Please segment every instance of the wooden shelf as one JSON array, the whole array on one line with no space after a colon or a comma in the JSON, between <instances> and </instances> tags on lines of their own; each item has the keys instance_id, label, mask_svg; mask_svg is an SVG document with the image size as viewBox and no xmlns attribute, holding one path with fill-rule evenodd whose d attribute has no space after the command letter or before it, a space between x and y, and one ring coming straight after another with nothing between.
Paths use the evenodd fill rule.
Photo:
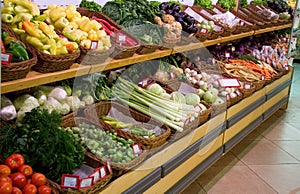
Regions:
<instances>
[{"instance_id":1,"label":"wooden shelf","mask_svg":"<svg viewBox=\"0 0 300 194\"><path fill-rule=\"evenodd\" d=\"M136 54L132 57L124 59L107 61L107 62L102 64L89 66L82 66L78 64L74 64L70 69L62 71L44 74L32 71L28 74L26 78L1 83L1 94L3 94L11 92L29 88L40 85L62 80L67 79L74 77L88 74L97 72L106 71L127 66L136 63L154 59L159 58L170 55L175 53L188 51L193 50L200 48L210 46L219 43L226 42L250 36L265 33L282 29L288 28L292 26L292 24L283 25L244 33L223 37L213 40L209 40L204 42L194 43L187 45L182 46L178 46L173 49L163 50L159 50L153 53L141 55Z\"/></svg>"}]
</instances>

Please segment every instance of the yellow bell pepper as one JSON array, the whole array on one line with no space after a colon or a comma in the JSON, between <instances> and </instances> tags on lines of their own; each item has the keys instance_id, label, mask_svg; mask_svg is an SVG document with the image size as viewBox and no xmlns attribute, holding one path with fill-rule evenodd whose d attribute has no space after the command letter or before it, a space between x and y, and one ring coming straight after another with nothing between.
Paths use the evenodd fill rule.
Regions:
<instances>
[{"instance_id":1,"label":"yellow bell pepper","mask_svg":"<svg viewBox=\"0 0 300 194\"><path fill-rule=\"evenodd\" d=\"M93 40L98 40L98 38L97 34L95 30L90 30L88 33L88 39Z\"/></svg>"},{"instance_id":2,"label":"yellow bell pepper","mask_svg":"<svg viewBox=\"0 0 300 194\"><path fill-rule=\"evenodd\" d=\"M70 21L76 23L79 28L80 25L82 20L81 17L75 17Z\"/></svg>"},{"instance_id":3,"label":"yellow bell pepper","mask_svg":"<svg viewBox=\"0 0 300 194\"><path fill-rule=\"evenodd\" d=\"M67 50L66 46L61 46L63 47L56 48L56 55L68 54L68 50Z\"/></svg>"},{"instance_id":4,"label":"yellow bell pepper","mask_svg":"<svg viewBox=\"0 0 300 194\"><path fill-rule=\"evenodd\" d=\"M81 40L80 45L88 49L90 49L91 45L91 40L87 39L82 41Z\"/></svg>"},{"instance_id":5,"label":"yellow bell pepper","mask_svg":"<svg viewBox=\"0 0 300 194\"><path fill-rule=\"evenodd\" d=\"M92 26L91 22L89 18L84 16L83 18L82 16L82 20L79 26L80 29L85 32L89 32L92 28Z\"/></svg>"},{"instance_id":6,"label":"yellow bell pepper","mask_svg":"<svg viewBox=\"0 0 300 194\"><path fill-rule=\"evenodd\" d=\"M72 5L68 5L66 8L66 17L69 19L67 20L72 20L76 15L76 6L71 4Z\"/></svg>"},{"instance_id":7,"label":"yellow bell pepper","mask_svg":"<svg viewBox=\"0 0 300 194\"><path fill-rule=\"evenodd\" d=\"M62 6L58 6L50 10L49 14L50 18L53 21L51 22L55 22L59 19L63 17L64 19L66 16L65 8L61 7Z\"/></svg>"},{"instance_id":8,"label":"yellow bell pepper","mask_svg":"<svg viewBox=\"0 0 300 194\"><path fill-rule=\"evenodd\" d=\"M59 6L56 4L50 4L49 6L48 4L47 10L49 10L50 12L50 10L55 8Z\"/></svg>"},{"instance_id":9,"label":"yellow bell pepper","mask_svg":"<svg viewBox=\"0 0 300 194\"><path fill-rule=\"evenodd\" d=\"M69 21L64 17L59 18L54 24L54 27L59 30L63 30L67 25L68 27Z\"/></svg>"},{"instance_id":10,"label":"yellow bell pepper","mask_svg":"<svg viewBox=\"0 0 300 194\"><path fill-rule=\"evenodd\" d=\"M93 27L93 30L97 31L101 29L102 27L102 25L100 23L95 20L91 20L91 23Z\"/></svg>"}]
</instances>

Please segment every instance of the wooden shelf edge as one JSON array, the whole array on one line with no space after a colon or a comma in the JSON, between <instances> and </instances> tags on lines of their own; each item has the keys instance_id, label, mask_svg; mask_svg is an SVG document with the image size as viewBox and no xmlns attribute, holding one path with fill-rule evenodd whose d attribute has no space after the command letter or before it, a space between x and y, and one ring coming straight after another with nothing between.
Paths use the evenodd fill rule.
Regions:
<instances>
[{"instance_id":1,"label":"wooden shelf edge","mask_svg":"<svg viewBox=\"0 0 300 194\"><path fill-rule=\"evenodd\" d=\"M164 50L159 50L153 53L146 54L142 55L135 54L134 56L124 59L116 60L112 60L108 62L102 64L89 66L81 66L78 64L74 64L70 69L62 71L50 73L43 74L35 72L30 72L26 78L5 82L1 83L1 94L3 94L11 92L29 88L40 85L62 80L67 79L78 76L104 71L112 70L118 68L124 67L132 64L154 59L167 56L176 53L188 51L193 50L204 47L213 45L219 43L226 42L250 36L288 28L292 26L292 24L284 24L286 25L277 26L249 32L233 35L226 37L222 37L214 40L210 40L206 41L182 46L178 46L172 49Z\"/></svg>"}]
</instances>

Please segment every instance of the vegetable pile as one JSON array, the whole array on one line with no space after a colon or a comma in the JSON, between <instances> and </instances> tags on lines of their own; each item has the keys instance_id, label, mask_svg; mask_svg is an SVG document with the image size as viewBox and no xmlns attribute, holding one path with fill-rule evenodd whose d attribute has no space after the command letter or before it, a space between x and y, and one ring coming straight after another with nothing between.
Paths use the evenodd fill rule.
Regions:
<instances>
[{"instance_id":1,"label":"vegetable pile","mask_svg":"<svg viewBox=\"0 0 300 194\"><path fill-rule=\"evenodd\" d=\"M45 175L41 173L34 172L31 166L25 163L24 157L21 154L15 153L8 156L5 160L5 164L0 164L0 193L3 194L9 193L22 194L32 193L47 194L51 194L51 188L45 184L47 180Z\"/></svg>"},{"instance_id":2,"label":"vegetable pile","mask_svg":"<svg viewBox=\"0 0 300 194\"><path fill-rule=\"evenodd\" d=\"M138 86L133 83L123 79L124 78L119 77L118 82L114 85L113 89L113 93L122 103L126 104L130 107L135 109L155 119L180 132L182 132L186 124L193 121L198 117L201 112L206 110L206 108L203 104L199 103L200 109L199 109L193 105L186 104L186 100L184 95L179 92L173 92L171 95L164 92L160 95L156 93L151 92Z\"/></svg>"},{"instance_id":3,"label":"vegetable pile","mask_svg":"<svg viewBox=\"0 0 300 194\"><path fill-rule=\"evenodd\" d=\"M118 163L125 163L129 162L139 156L138 154L134 154L131 146L134 144L134 141L130 139L125 139L118 136L114 130L105 131L93 125L85 124L87 123L82 123L77 127L67 128L65 129L76 135L77 134L82 140L85 145L91 152L104 161L106 161L108 155L111 162Z\"/></svg>"},{"instance_id":4,"label":"vegetable pile","mask_svg":"<svg viewBox=\"0 0 300 194\"><path fill-rule=\"evenodd\" d=\"M54 111L50 113L46 110L42 110L37 108L30 111L32 112L27 113L23 119L23 123L13 126L8 125L0 129L0 149L4 155L6 157L14 153L21 153L30 166L34 166L35 171L43 173L51 180L60 183L61 175L73 173L73 170L80 167L83 163L85 150L80 139L76 139L63 129L59 127L61 123L61 115Z\"/></svg>"}]
</instances>

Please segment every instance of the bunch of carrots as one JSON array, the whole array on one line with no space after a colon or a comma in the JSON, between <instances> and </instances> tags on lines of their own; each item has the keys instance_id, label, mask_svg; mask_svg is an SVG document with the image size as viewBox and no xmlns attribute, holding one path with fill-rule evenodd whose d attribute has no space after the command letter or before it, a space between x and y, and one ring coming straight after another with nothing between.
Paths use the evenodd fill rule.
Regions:
<instances>
[{"instance_id":1,"label":"bunch of carrots","mask_svg":"<svg viewBox=\"0 0 300 194\"><path fill-rule=\"evenodd\" d=\"M250 68L248 69L256 73L260 74L260 75L265 77L265 79L271 79L272 77L272 72L271 72L265 68L260 66L252 61L248 61L240 59L228 59L228 61L227 62L233 65L242 66L246 66L244 67Z\"/></svg>"}]
</instances>

